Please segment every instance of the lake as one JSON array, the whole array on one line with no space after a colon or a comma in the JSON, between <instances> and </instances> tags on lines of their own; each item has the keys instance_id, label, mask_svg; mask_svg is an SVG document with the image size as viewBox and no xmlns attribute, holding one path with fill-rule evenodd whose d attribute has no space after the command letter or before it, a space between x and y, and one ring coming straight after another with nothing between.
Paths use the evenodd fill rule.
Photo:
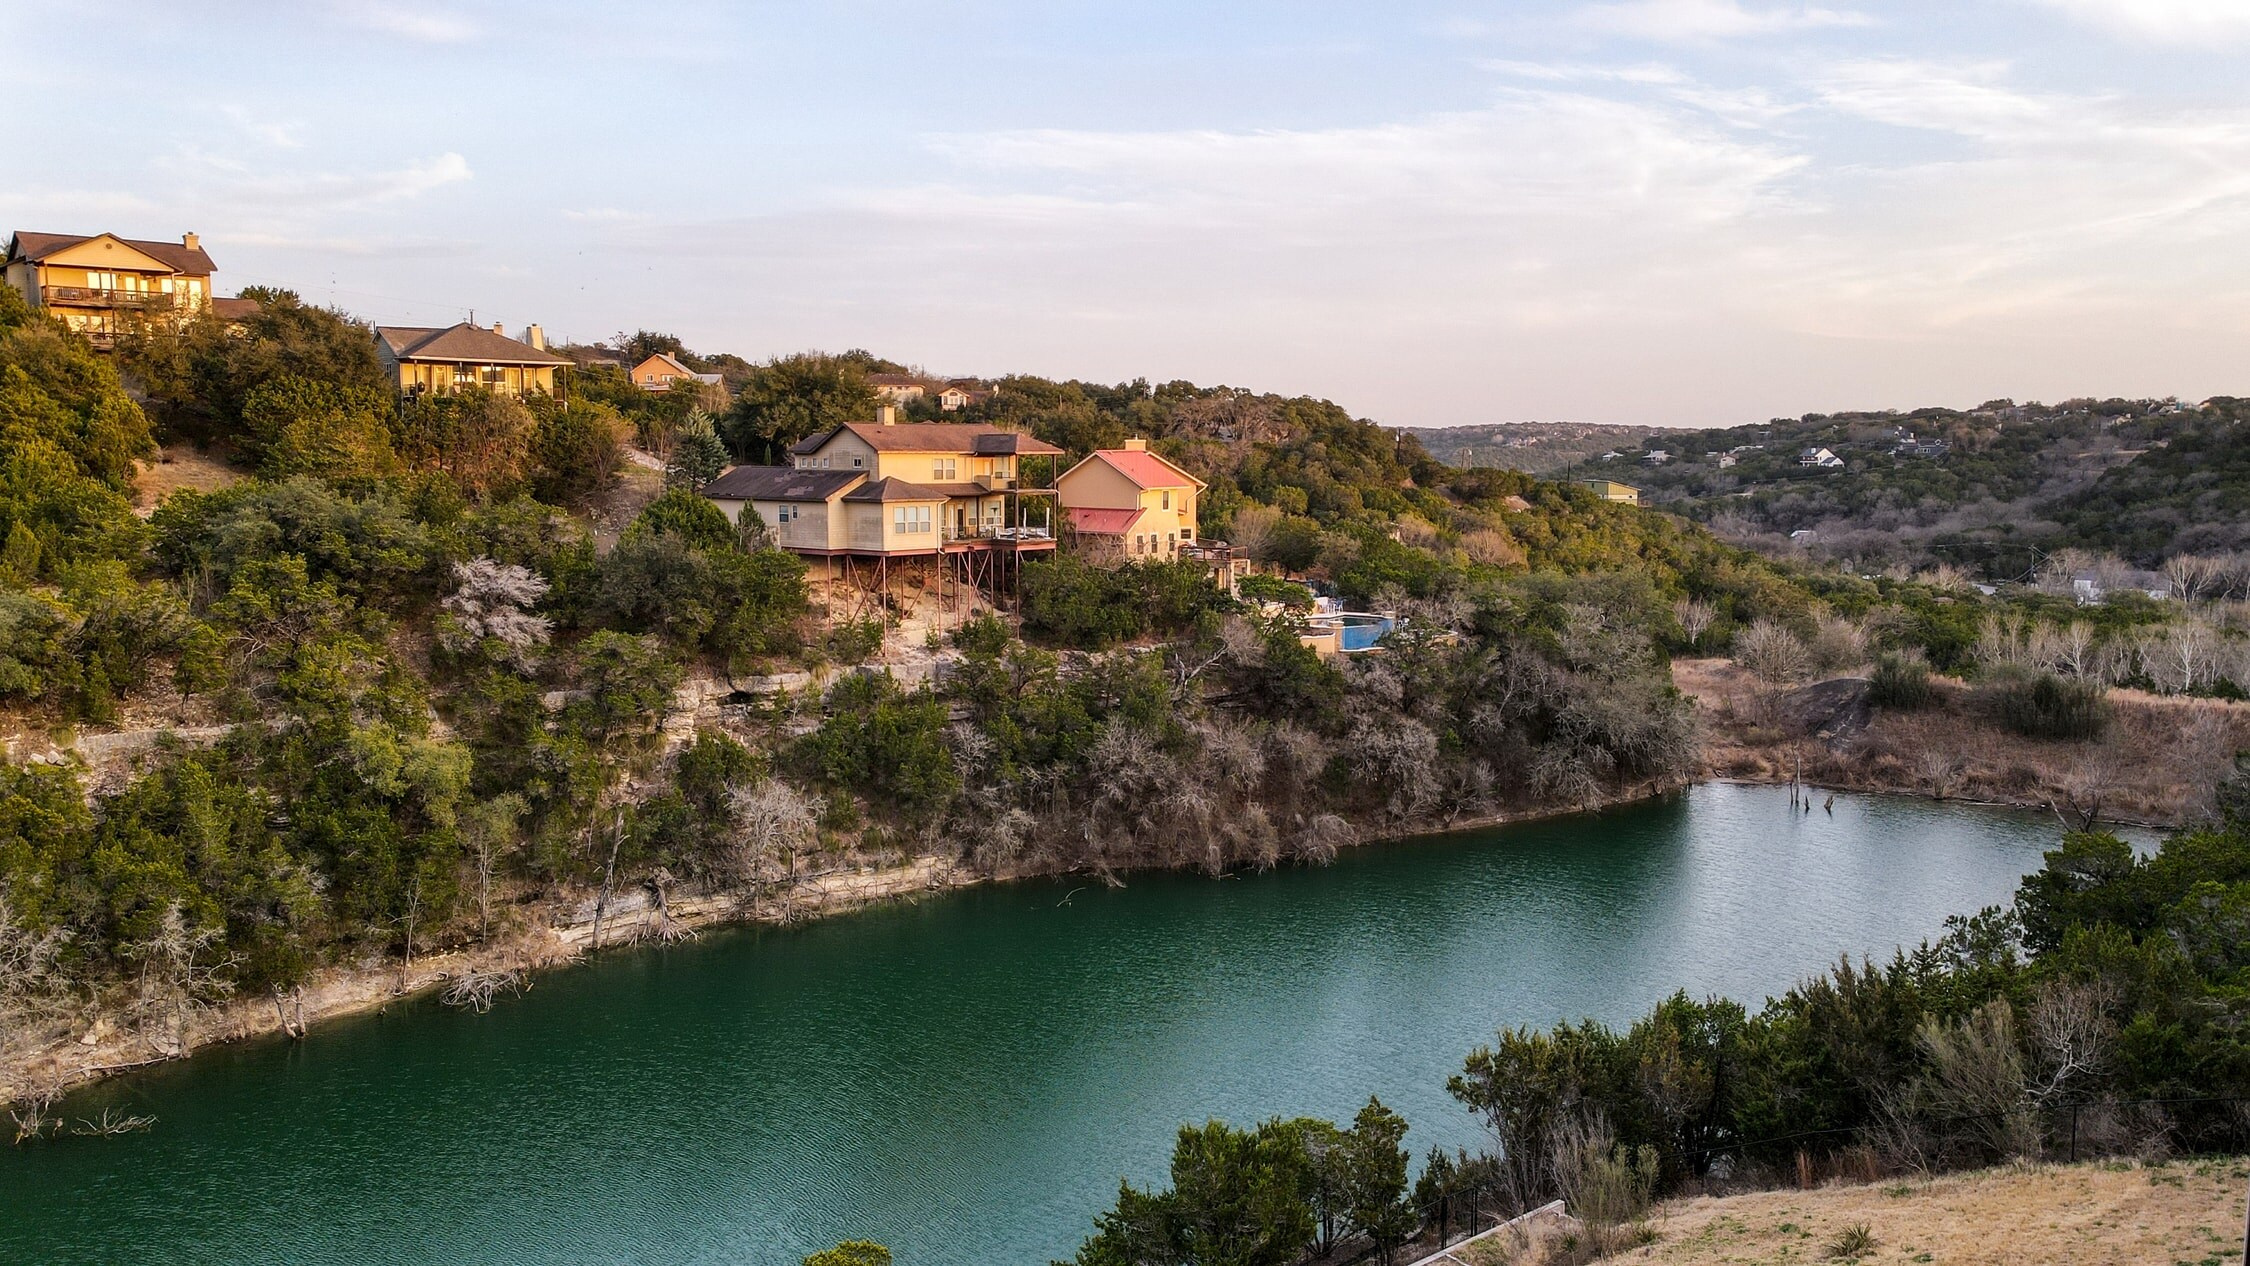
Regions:
<instances>
[{"instance_id":1,"label":"lake","mask_svg":"<svg viewBox=\"0 0 2250 1266\"><path fill-rule=\"evenodd\" d=\"M63 1107L73 1117L114 1106L158 1117L148 1134L0 1148L0 1262L715 1263L786 1266L844 1236L887 1242L902 1266L1038 1263L1071 1253L1123 1178L1159 1180L1181 1122L1316 1114L1345 1121L1373 1092L1412 1121L1411 1147L1480 1145L1481 1131L1443 1089L1469 1049L1501 1026L1633 1018L1676 989L1757 1001L1850 952L1882 955L1940 933L1945 916L2005 901L2058 833L2051 820L1975 807L1839 794L1832 813L1792 811L1785 789L1708 784L1669 799L1610 812L1356 849L1331 866L1226 878L1136 874L1119 890L1077 879L992 885L790 928L729 928L680 946L608 952L478 1016L420 1000L319 1027L305 1040L244 1043L89 1089Z\"/></svg>"}]
</instances>

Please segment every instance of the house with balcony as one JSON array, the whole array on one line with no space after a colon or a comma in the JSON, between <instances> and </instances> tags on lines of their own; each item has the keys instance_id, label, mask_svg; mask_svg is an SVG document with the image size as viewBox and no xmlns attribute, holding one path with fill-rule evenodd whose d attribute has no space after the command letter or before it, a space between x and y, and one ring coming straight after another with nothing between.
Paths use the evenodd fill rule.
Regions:
<instances>
[{"instance_id":1,"label":"house with balcony","mask_svg":"<svg viewBox=\"0 0 2250 1266\"><path fill-rule=\"evenodd\" d=\"M1024 554L1054 550L1052 489L1041 485L1063 451L1025 434L983 424L900 423L895 405L883 403L873 423L848 423L807 438L791 448L789 466L735 466L701 489L734 523L750 512L764 518L777 545L796 554L842 560L848 576L863 562L878 563L877 577L886 578L892 560L928 557L951 558L959 578L979 585L1002 575Z\"/></svg>"},{"instance_id":2,"label":"house with balcony","mask_svg":"<svg viewBox=\"0 0 2250 1266\"><path fill-rule=\"evenodd\" d=\"M211 308L211 278L215 266L194 232L184 233L178 242L126 239L110 233L79 235L18 231L10 237L0 274L32 307L49 312L101 350L113 347L116 336L138 322L154 319L181 321Z\"/></svg>"},{"instance_id":3,"label":"house with balcony","mask_svg":"<svg viewBox=\"0 0 2250 1266\"><path fill-rule=\"evenodd\" d=\"M1056 479L1057 496L1064 522L1087 552L1126 558L1172 559L1196 545L1198 498L1208 485L1147 447L1146 439L1127 439L1123 448L1097 450Z\"/></svg>"},{"instance_id":4,"label":"house with balcony","mask_svg":"<svg viewBox=\"0 0 2250 1266\"><path fill-rule=\"evenodd\" d=\"M449 327L378 326L375 333L377 357L401 395L442 394L473 388L514 396L538 393L561 397L565 386L559 372L573 362L546 349L544 333L538 325L529 326L522 341L508 337L499 322L487 328L463 322Z\"/></svg>"},{"instance_id":5,"label":"house with balcony","mask_svg":"<svg viewBox=\"0 0 2250 1266\"><path fill-rule=\"evenodd\" d=\"M955 412L989 400L994 393L975 379L957 379L949 381L938 393L936 398L942 411Z\"/></svg>"}]
</instances>

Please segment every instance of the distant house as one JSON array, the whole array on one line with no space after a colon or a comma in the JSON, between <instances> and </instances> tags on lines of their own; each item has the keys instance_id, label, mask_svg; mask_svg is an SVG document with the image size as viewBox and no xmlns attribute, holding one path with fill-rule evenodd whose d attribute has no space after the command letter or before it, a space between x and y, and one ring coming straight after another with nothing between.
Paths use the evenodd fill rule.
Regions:
<instances>
[{"instance_id":1,"label":"distant house","mask_svg":"<svg viewBox=\"0 0 2250 1266\"><path fill-rule=\"evenodd\" d=\"M875 373L866 375L866 380L878 396L895 403L903 403L924 397L927 390L924 384L912 375L884 373Z\"/></svg>"},{"instance_id":2,"label":"distant house","mask_svg":"<svg viewBox=\"0 0 2250 1266\"><path fill-rule=\"evenodd\" d=\"M1668 463L1670 455L1667 449L1652 449L1644 453L1640 459L1643 465L1655 466Z\"/></svg>"},{"instance_id":3,"label":"distant house","mask_svg":"<svg viewBox=\"0 0 2250 1266\"><path fill-rule=\"evenodd\" d=\"M1810 468L1843 468L1845 461L1826 447L1802 449L1798 459L1798 466Z\"/></svg>"},{"instance_id":4,"label":"distant house","mask_svg":"<svg viewBox=\"0 0 2250 1266\"><path fill-rule=\"evenodd\" d=\"M1641 504L1641 494L1639 489L1616 481L1601 479L1587 479L1579 482L1607 501L1637 506Z\"/></svg>"},{"instance_id":5,"label":"distant house","mask_svg":"<svg viewBox=\"0 0 2250 1266\"><path fill-rule=\"evenodd\" d=\"M1792 544L1801 547L1810 546L1819 540L1817 532L1811 529L1796 529L1789 534L1789 538Z\"/></svg>"},{"instance_id":6,"label":"distant house","mask_svg":"<svg viewBox=\"0 0 2250 1266\"><path fill-rule=\"evenodd\" d=\"M983 424L899 423L895 406L884 403L874 423L849 423L815 435L791 448L791 466L731 468L701 490L734 522L746 511L763 516L781 548L812 556L876 559L1003 550L1012 554L1054 548L1050 507L1043 503L1051 491L1020 486L1020 458L1061 456L1061 450L1026 435Z\"/></svg>"},{"instance_id":7,"label":"distant house","mask_svg":"<svg viewBox=\"0 0 2250 1266\"><path fill-rule=\"evenodd\" d=\"M1610 450L1600 455L1599 460L1605 462L1613 461L1623 455L1618 450Z\"/></svg>"},{"instance_id":8,"label":"distant house","mask_svg":"<svg viewBox=\"0 0 2250 1266\"><path fill-rule=\"evenodd\" d=\"M937 400L942 411L957 411L981 403L991 398L993 392L978 385L975 380L954 380L937 393Z\"/></svg>"},{"instance_id":9,"label":"distant house","mask_svg":"<svg viewBox=\"0 0 2250 1266\"><path fill-rule=\"evenodd\" d=\"M1097 450L1057 478L1057 493L1064 520L1082 542L1096 550L1128 557L1172 558L1196 541L1198 496L1208 485L1175 464L1148 449L1145 439L1128 439L1123 448Z\"/></svg>"},{"instance_id":10,"label":"distant house","mask_svg":"<svg viewBox=\"0 0 2250 1266\"><path fill-rule=\"evenodd\" d=\"M1950 448L1949 442L1941 439L1918 438L1912 431L1901 432L1893 451L1894 455L1925 458L1933 458L1945 456Z\"/></svg>"},{"instance_id":11,"label":"distant house","mask_svg":"<svg viewBox=\"0 0 2250 1266\"><path fill-rule=\"evenodd\" d=\"M34 308L49 312L101 350L112 348L116 335L136 322L159 318L178 322L207 309L212 304L211 281L214 266L195 233L184 233L178 242L126 239L110 233L87 235L17 232L9 239L4 257L0 257L0 275Z\"/></svg>"},{"instance_id":12,"label":"distant house","mask_svg":"<svg viewBox=\"0 0 2250 1266\"><path fill-rule=\"evenodd\" d=\"M447 393L477 387L500 394L518 396L535 393L561 395L558 371L572 362L545 349L544 333L538 325L529 326L522 341L507 337L500 322L488 328L463 323L448 327L377 326L375 331L376 351L387 375L402 394Z\"/></svg>"},{"instance_id":13,"label":"distant house","mask_svg":"<svg viewBox=\"0 0 2250 1266\"><path fill-rule=\"evenodd\" d=\"M659 392L670 390L676 383L693 382L715 387L723 385L722 376L716 373L701 373L694 371L671 354L659 352L646 358L630 371L631 380L644 391Z\"/></svg>"},{"instance_id":14,"label":"distant house","mask_svg":"<svg viewBox=\"0 0 2250 1266\"><path fill-rule=\"evenodd\" d=\"M1739 458L1732 452L1714 454L1717 467L1721 469L1730 468L1738 464Z\"/></svg>"}]
</instances>

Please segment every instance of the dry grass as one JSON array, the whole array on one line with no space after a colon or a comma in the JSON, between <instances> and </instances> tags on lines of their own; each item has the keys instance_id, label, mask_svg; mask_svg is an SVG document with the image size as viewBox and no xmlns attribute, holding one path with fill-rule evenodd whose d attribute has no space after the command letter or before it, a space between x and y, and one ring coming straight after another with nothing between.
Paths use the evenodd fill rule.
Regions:
<instances>
[{"instance_id":1,"label":"dry grass","mask_svg":"<svg viewBox=\"0 0 2250 1266\"><path fill-rule=\"evenodd\" d=\"M248 475L214 454L202 452L187 444L165 445L154 462L139 464L133 502L135 513L147 517L170 492L182 489L214 491L245 479Z\"/></svg>"},{"instance_id":2,"label":"dry grass","mask_svg":"<svg viewBox=\"0 0 2250 1266\"><path fill-rule=\"evenodd\" d=\"M1730 660L1676 660L1674 682L1697 701L1706 732L1705 774L1757 781L1784 781L1794 767L1811 783L1854 790L1900 792L2068 810L2100 797L2103 819L2167 825L2196 821L2209 812L2212 790L2228 770L2234 751L2250 747L2250 704L2159 696L2131 690L2110 691L2116 719L2105 738L2094 742L2044 741L2015 735L1981 713L1970 688L1954 680L1936 679L1937 703L1916 713L1878 709L1866 730L1833 746L1801 737L1767 689Z\"/></svg>"},{"instance_id":3,"label":"dry grass","mask_svg":"<svg viewBox=\"0 0 2250 1266\"><path fill-rule=\"evenodd\" d=\"M1609 1260L1678 1266L1825 1261L1852 1227L1864 1224L1874 1239L1873 1250L1851 1260L1870 1266L1911 1263L1951 1266L2069 1263L2073 1266L2217 1266L2242 1260L2245 1182L2250 1182L2250 1162L2237 1159L2144 1166L2127 1163L1997 1169L1908 1183L1697 1198L1665 1204L1656 1213L1657 1241Z\"/></svg>"}]
</instances>

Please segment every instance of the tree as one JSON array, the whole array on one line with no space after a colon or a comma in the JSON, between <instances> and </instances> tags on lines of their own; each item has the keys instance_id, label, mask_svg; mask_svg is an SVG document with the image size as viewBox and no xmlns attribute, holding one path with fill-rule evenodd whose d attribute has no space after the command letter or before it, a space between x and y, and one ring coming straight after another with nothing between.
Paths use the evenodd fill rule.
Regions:
<instances>
[{"instance_id":1,"label":"tree","mask_svg":"<svg viewBox=\"0 0 2250 1266\"><path fill-rule=\"evenodd\" d=\"M398 427L398 448L411 467L446 474L469 496L482 501L519 486L531 473L532 439L537 422L530 408L514 396L477 388L450 393L422 395L401 406Z\"/></svg>"},{"instance_id":2,"label":"tree","mask_svg":"<svg viewBox=\"0 0 2250 1266\"><path fill-rule=\"evenodd\" d=\"M394 473L397 467L387 419L393 408L390 393L380 388L279 374L253 388L243 403L240 441L247 454L260 460L264 474L278 479L301 473L328 480L369 479Z\"/></svg>"},{"instance_id":3,"label":"tree","mask_svg":"<svg viewBox=\"0 0 2250 1266\"><path fill-rule=\"evenodd\" d=\"M1701 636L1708 631L1717 618L1718 612L1714 605L1700 598L1691 597L1681 599L1673 605L1675 618L1689 641L1691 648L1699 646Z\"/></svg>"},{"instance_id":4,"label":"tree","mask_svg":"<svg viewBox=\"0 0 2250 1266\"><path fill-rule=\"evenodd\" d=\"M719 438L710 414L701 409L693 409L673 432L670 458L666 470L666 482L671 487L699 489L722 473L729 463L730 455L726 446Z\"/></svg>"},{"instance_id":5,"label":"tree","mask_svg":"<svg viewBox=\"0 0 2250 1266\"><path fill-rule=\"evenodd\" d=\"M1304 1144L1292 1124L1272 1120L1252 1131L1236 1130L1215 1119L1200 1127L1182 1127L1171 1163L1172 1189L1156 1194L1121 1184L1117 1205L1096 1219L1096 1231L1075 1257L1076 1266L1288 1266L1312 1243L1315 1230L1310 1198L1314 1178Z\"/></svg>"},{"instance_id":6,"label":"tree","mask_svg":"<svg viewBox=\"0 0 2250 1266\"><path fill-rule=\"evenodd\" d=\"M206 312L183 324L156 321L120 337L116 353L118 364L140 381L170 432L229 442L239 436L247 400L262 385L284 376L328 385L343 391L391 391L376 355L372 327L337 310L306 305L293 291L251 286L240 293L259 304L254 314L234 323Z\"/></svg>"},{"instance_id":7,"label":"tree","mask_svg":"<svg viewBox=\"0 0 2250 1266\"><path fill-rule=\"evenodd\" d=\"M1352 1223L1375 1243L1382 1261L1389 1264L1398 1247L1419 1225L1418 1213L1407 1198L1409 1153L1402 1145L1408 1127L1405 1120L1372 1097L1356 1116L1353 1127L1345 1136L1344 1146L1348 1159L1348 1206Z\"/></svg>"},{"instance_id":8,"label":"tree","mask_svg":"<svg viewBox=\"0 0 2250 1266\"><path fill-rule=\"evenodd\" d=\"M861 367L843 358L806 353L777 358L754 368L723 422L723 437L736 456L747 463L778 464L791 444L844 423L873 421L877 398Z\"/></svg>"},{"instance_id":9,"label":"tree","mask_svg":"<svg viewBox=\"0 0 2250 1266\"><path fill-rule=\"evenodd\" d=\"M627 427L615 408L599 402L573 401L565 406L543 396L534 401L536 419L530 442L532 495L551 504L585 507L611 488L624 464Z\"/></svg>"}]
</instances>

